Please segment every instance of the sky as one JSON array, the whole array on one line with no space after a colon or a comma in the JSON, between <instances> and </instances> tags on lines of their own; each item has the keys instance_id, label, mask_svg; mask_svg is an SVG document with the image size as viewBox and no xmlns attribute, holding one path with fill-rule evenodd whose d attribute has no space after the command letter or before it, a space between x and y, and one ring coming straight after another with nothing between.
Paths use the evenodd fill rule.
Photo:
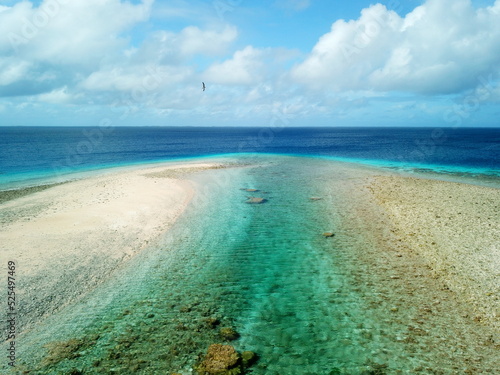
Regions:
<instances>
[{"instance_id":1,"label":"sky","mask_svg":"<svg viewBox=\"0 0 500 375\"><path fill-rule=\"evenodd\" d=\"M376 2L361 0L137 0L50 0L26 1L0 0L0 126L356 126L500 127L500 0L391 0Z\"/></svg>"}]
</instances>

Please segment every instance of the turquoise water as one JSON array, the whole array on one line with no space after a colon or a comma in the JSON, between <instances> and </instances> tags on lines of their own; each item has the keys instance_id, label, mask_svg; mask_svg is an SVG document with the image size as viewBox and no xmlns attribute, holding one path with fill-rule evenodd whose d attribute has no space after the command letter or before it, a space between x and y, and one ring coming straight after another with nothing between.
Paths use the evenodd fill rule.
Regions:
<instances>
[{"instance_id":1,"label":"turquoise water","mask_svg":"<svg viewBox=\"0 0 500 375\"><path fill-rule=\"evenodd\" d=\"M308 198L319 195L324 196L319 180L316 184L313 178L318 176L320 163L311 162L312 172L306 162L299 168L291 169L286 157L283 161L271 163L262 168L250 169L232 189L235 193L221 206L214 210L211 215L203 219L207 226L202 231L211 233L213 245L208 247L212 253L208 257L214 264L205 270L210 273L208 287L215 284L222 288L224 303L235 318L235 325L242 335L239 347L259 352L262 359L254 371L281 372L289 374L324 372L335 363L332 338L338 329L335 319L335 305L329 301L333 294L345 281L335 275L337 267L331 253L333 249L331 241L322 236L323 232L335 230L333 223L324 221L324 206ZM246 196L253 195L237 188L254 188L261 191L253 194L268 199L266 204L253 206L244 203ZM205 275L199 284L207 283ZM189 247L196 248L196 239ZM211 225L221 229L214 232Z\"/></svg>"},{"instance_id":2,"label":"turquoise water","mask_svg":"<svg viewBox=\"0 0 500 375\"><path fill-rule=\"evenodd\" d=\"M140 167L146 164L141 161L117 162L91 166L87 165L76 168L70 168L58 171L53 169L25 171L23 172L0 173L0 190L9 190L41 185L64 182L87 177L114 169L136 167ZM211 156L196 156L168 159L155 159L148 161L148 165L186 162L194 160L202 160L222 156L220 155L213 155ZM229 153L226 157L232 157Z\"/></svg>"},{"instance_id":3,"label":"turquoise water","mask_svg":"<svg viewBox=\"0 0 500 375\"><path fill-rule=\"evenodd\" d=\"M255 127L251 128L237 127L211 128L193 127L115 127L104 129L96 127L0 127L0 190L34 183L40 178L66 179L70 174L110 167L222 154L263 153L287 155L331 157L335 159L408 169L416 167L455 173L468 173L500 176L500 129L496 128L382 128L378 127L362 128L317 128L313 127L293 128Z\"/></svg>"},{"instance_id":4,"label":"turquoise water","mask_svg":"<svg viewBox=\"0 0 500 375\"><path fill-rule=\"evenodd\" d=\"M436 174L439 178L461 180L465 179L476 184L495 186L500 186L500 168L492 168L460 165L459 166L413 162L407 162L362 158L353 158L318 155L308 155L307 157L358 164L386 169L407 174L432 173ZM144 165L143 160L133 162L121 162L105 164L97 166L83 166L63 171L46 170L19 172L0 174L0 190L8 190L40 185L63 182L86 177L113 168L124 168ZM166 163L176 163L195 160L213 159L218 157L231 158L237 158L245 155L251 157L256 154L230 153L167 159L151 159L147 164ZM301 157L300 153L281 156ZM263 157L271 157L276 154L263 154Z\"/></svg>"},{"instance_id":5,"label":"turquoise water","mask_svg":"<svg viewBox=\"0 0 500 375\"><path fill-rule=\"evenodd\" d=\"M263 375L292 374L309 375L351 374L412 374L416 368L432 368L442 371L421 370L420 373L458 374L442 366L451 364L448 343L455 337L446 337L446 323L432 322L437 337L411 350L398 339L408 328L409 318L396 319L387 312L398 302L398 289L388 292L377 285L377 274L358 259L360 253L375 246L362 233L350 232L344 215L350 205L349 186L364 183L363 174L350 173L326 160L311 158L248 156L239 159L249 166L200 173L192 178L200 191L186 212L165 236L160 244L135 258L105 285L95 291L78 305L63 310L26 338L26 343L39 348L38 358L43 354L42 343L74 338L84 343L70 356L42 366L32 363L27 367L38 367L38 374L69 373L73 368L87 374L163 374L173 372L187 374L211 342L225 342L218 335L219 327L233 327L241 337L230 343L240 350L252 350L261 357L249 373ZM245 202L249 196L264 197L268 202L256 206ZM206 319L219 319L218 327L210 327ZM409 316L419 306L406 305ZM334 232L336 237L324 238L323 232ZM258 189L252 193L241 189Z\"/></svg>"}]
</instances>

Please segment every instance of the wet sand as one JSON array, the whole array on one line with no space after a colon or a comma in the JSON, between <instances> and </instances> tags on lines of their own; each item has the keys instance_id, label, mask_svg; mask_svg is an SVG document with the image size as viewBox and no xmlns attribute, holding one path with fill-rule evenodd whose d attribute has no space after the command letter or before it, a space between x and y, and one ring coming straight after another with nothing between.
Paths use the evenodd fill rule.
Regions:
<instances>
[{"instance_id":1,"label":"wet sand","mask_svg":"<svg viewBox=\"0 0 500 375\"><path fill-rule=\"evenodd\" d=\"M440 281L443 288L457 294L468 307L470 318L480 322L485 321L500 330L500 189L458 183L407 177L375 177L369 188L379 204L387 214L393 234L398 237L399 247L402 252L409 251L423 258L432 270L432 277Z\"/></svg>"},{"instance_id":2,"label":"wet sand","mask_svg":"<svg viewBox=\"0 0 500 375\"><path fill-rule=\"evenodd\" d=\"M0 204L11 200L15 199L41 191L48 189L55 186L60 185L57 183L55 184L48 184L29 187L23 188L15 189L0 191Z\"/></svg>"},{"instance_id":3,"label":"wet sand","mask_svg":"<svg viewBox=\"0 0 500 375\"><path fill-rule=\"evenodd\" d=\"M388 334L400 347L402 353L393 353L393 359L401 354L400 364L411 359L418 363L409 374L493 374L497 372L500 349L500 316L499 312L500 258L499 238L500 220L500 189L431 179L377 173L359 181L357 190L350 187L353 209L346 208L343 217L343 227L346 232L360 232L365 234L364 242L351 250L358 253L359 269L353 276L353 281L360 286L365 303L375 319L381 322L384 334Z\"/></svg>"}]
</instances>

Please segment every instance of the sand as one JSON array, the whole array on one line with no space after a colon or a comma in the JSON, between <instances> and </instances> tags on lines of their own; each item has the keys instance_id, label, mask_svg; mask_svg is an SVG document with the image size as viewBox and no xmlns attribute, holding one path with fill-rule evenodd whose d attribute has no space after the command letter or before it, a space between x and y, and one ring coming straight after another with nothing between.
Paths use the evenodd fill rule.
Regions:
<instances>
[{"instance_id":1,"label":"sand","mask_svg":"<svg viewBox=\"0 0 500 375\"><path fill-rule=\"evenodd\" d=\"M116 269L129 259L141 253L146 247L154 245L157 240L173 223L183 211L193 195L193 189L190 183L182 178L183 174L210 168L221 168L219 163L194 163L157 165L110 172L84 179L38 189L34 188L14 194L9 193L8 200L0 205L0 252L3 265L12 260L16 262L17 289L19 314L18 333L27 331L34 325L64 306L77 300L101 283Z\"/></svg>"},{"instance_id":2,"label":"sand","mask_svg":"<svg viewBox=\"0 0 500 375\"><path fill-rule=\"evenodd\" d=\"M424 259L432 270L432 277L440 280L443 288L453 291L470 307L471 317L478 321L487 321L499 328L500 314L500 189L458 183L407 177L377 176L369 187L377 201L387 214L394 234L398 237L401 249L413 252Z\"/></svg>"}]
</instances>

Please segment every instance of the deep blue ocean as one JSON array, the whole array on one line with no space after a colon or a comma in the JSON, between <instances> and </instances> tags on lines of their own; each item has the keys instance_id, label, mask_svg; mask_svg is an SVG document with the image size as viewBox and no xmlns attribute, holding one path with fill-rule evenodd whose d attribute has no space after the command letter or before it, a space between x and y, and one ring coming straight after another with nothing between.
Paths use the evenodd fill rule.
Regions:
<instances>
[{"instance_id":1,"label":"deep blue ocean","mask_svg":"<svg viewBox=\"0 0 500 375\"><path fill-rule=\"evenodd\" d=\"M0 127L0 187L7 188L13 184L72 173L114 166L216 155L240 153L269 153L326 157L395 168L420 168L446 172L471 173L500 176L500 128L313 128L269 128L263 127L245 128L167 127L113 127L107 128L87 127Z\"/></svg>"}]
</instances>

